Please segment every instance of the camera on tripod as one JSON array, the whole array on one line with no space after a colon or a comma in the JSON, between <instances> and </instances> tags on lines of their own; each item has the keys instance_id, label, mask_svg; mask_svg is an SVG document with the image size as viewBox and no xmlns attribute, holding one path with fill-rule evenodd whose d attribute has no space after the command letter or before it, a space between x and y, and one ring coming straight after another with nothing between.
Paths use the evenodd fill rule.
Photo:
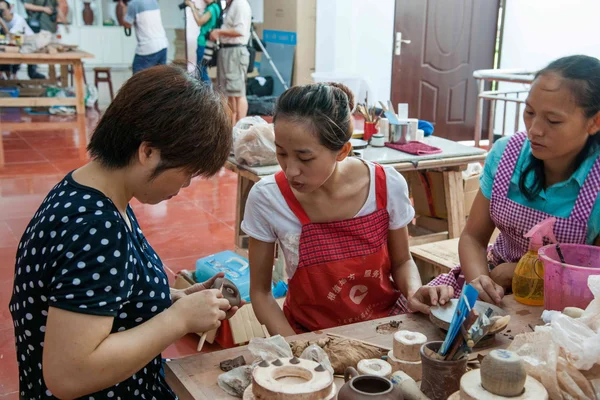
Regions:
<instances>
[{"instance_id":1,"label":"camera on tripod","mask_svg":"<svg viewBox=\"0 0 600 400\"><path fill-rule=\"evenodd\" d=\"M179 4L178 7L180 10L184 10L186 7L186 5L184 1L183 3Z\"/></svg>"}]
</instances>

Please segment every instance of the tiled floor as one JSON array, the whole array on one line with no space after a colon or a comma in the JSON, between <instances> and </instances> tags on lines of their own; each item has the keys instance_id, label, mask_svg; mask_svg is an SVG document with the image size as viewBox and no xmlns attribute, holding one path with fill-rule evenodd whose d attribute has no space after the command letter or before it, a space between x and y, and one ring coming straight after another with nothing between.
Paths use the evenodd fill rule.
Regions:
<instances>
[{"instance_id":1,"label":"tiled floor","mask_svg":"<svg viewBox=\"0 0 600 400\"><path fill-rule=\"evenodd\" d=\"M12 320L8 309L14 270L14 259L18 242L29 221L46 194L64 174L84 164L87 159L85 151L86 139L98 120L98 114L91 112L84 118L48 116L30 116L25 114L0 112L0 353L0 399L18 399L18 377ZM180 269L193 269L196 259L212 253L232 248L234 233L233 227L236 192L236 178L234 174L224 170L211 180L196 180L177 197L154 206L144 205L134 200L132 204L145 235L166 264L171 282ZM173 358L195 353L198 337L194 335L188 335L164 351L163 356Z\"/></svg>"}]
</instances>

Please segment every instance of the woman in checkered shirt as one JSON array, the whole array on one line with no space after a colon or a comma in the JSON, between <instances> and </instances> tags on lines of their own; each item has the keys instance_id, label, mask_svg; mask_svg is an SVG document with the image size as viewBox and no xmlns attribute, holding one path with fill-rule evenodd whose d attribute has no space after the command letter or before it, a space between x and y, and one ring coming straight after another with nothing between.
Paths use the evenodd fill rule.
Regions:
<instances>
[{"instance_id":1,"label":"woman in checkered shirt","mask_svg":"<svg viewBox=\"0 0 600 400\"><path fill-rule=\"evenodd\" d=\"M498 303L511 287L513 274L517 263L528 250L529 241L523 237L532 227L551 216L557 217L553 232L560 243L600 245L600 204L598 200L600 187L600 61L592 57L578 55L558 59L537 73L528 96L523 115L526 131L498 140L488 156L481 180L481 189L475 200L459 245L461 265L450 272L435 279L430 285L453 285L457 295L465 279L478 289L481 300ZM494 245L488 250L488 244L495 228L501 231Z\"/></svg>"},{"instance_id":2,"label":"woman in checkered shirt","mask_svg":"<svg viewBox=\"0 0 600 400\"><path fill-rule=\"evenodd\" d=\"M340 84L313 84L289 89L279 98L274 119L278 161L282 168L280 173L263 179L253 186L247 201L242 229L251 237L249 251L251 278L251 299L258 318L272 334L292 335L296 332L310 331L398 314L409 310L428 312L430 304L444 303L453 295L451 287L422 287L420 275L409 253L407 225L414 217L406 182L400 174L391 167L385 167L348 156L351 148L353 96L349 89ZM283 313L271 294L272 267L276 240L285 257L289 288Z\"/></svg>"}]
</instances>

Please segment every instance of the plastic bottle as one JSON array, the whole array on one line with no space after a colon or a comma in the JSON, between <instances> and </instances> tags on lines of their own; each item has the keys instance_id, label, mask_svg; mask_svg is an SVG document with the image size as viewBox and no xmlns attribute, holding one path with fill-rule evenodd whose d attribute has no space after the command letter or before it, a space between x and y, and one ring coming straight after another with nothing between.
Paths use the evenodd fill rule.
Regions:
<instances>
[{"instance_id":1,"label":"plastic bottle","mask_svg":"<svg viewBox=\"0 0 600 400\"><path fill-rule=\"evenodd\" d=\"M538 257L538 251L544 244L544 236L556 244L557 241L553 232L553 228L556 218L550 217L532 228L524 237L530 238L529 250L519 261L515 269L512 282L512 289L516 300L523 304L535 306L540 306L544 304L544 269L543 264Z\"/></svg>"}]
</instances>

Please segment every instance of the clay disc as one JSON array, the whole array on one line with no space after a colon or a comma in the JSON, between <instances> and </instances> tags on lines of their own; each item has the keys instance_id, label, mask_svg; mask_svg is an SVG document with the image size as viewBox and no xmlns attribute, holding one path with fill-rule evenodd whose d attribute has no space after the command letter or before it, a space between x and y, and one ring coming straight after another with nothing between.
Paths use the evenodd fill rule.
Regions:
<instances>
[{"instance_id":1,"label":"clay disc","mask_svg":"<svg viewBox=\"0 0 600 400\"><path fill-rule=\"evenodd\" d=\"M451 299L450 302L442 306L434 306L430 308L430 321L435 325L444 330L448 330L450 324L454 315L459 299ZM504 316L508 314L505 311L494 305L478 300L477 301L474 308L482 315L490 308L493 310L493 316Z\"/></svg>"}]
</instances>

